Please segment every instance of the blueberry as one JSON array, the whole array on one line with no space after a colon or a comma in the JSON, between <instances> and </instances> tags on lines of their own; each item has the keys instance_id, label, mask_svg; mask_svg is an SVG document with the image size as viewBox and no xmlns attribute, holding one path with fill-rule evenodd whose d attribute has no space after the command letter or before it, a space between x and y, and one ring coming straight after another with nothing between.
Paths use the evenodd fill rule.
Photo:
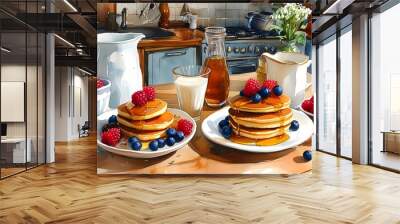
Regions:
<instances>
[{"instance_id":1,"label":"blueberry","mask_svg":"<svg viewBox=\"0 0 400 224\"><path fill-rule=\"evenodd\" d=\"M290 127L289 128L290 131L297 131L299 128L299 122L297 120L293 120L291 123Z\"/></svg>"},{"instance_id":2,"label":"blueberry","mask_svg":"<svg viewBox=\"0 0 400 224\"><path fill-rule=\"evenodd\" d=\"M222 128L229 125L229 122L227 120L223 119L224 120L221 120L218 124L220 130L222 130Z\"/></svg>"},{"instance_id":3,"label":"blueberry","mask_svg":"<svg viewBox=\"0 0 400 224\"><path fill-rule=\"evenodd\" d=\"M185 137L183 132L181 131L177 131L175 137L173 138L177 141L175 142L179 142L183 140L184 138Z\"/></svg>"},{"instance_id":4,"label":"blueberry","mask_svg":"<svg viewBox=\"0 0 400 224\"><path fill-rule=\"evenodd\" d=\"M161 148L163 148L165 145L165 140L161 138L160 138L156 140L158 141L158 147Z\"/></svg>"},{"instance_id":5,"label":"blueberry","mask_svg":"<svg viewBox=\"0 0 400 224\"><path fill-rule=\"evenodd\" d=\"M283 91L283 88L280 86L278 85L273 88L273 93L277 96L278 96L282 95Z\"/></svg>"},{"instance_id":6,"label":"blueberry","mask_svg":"<svg viewBox=\"0 0 400 224\"><path fill-rule=\"evenodd\" d=\"M229 115L225 117L225 120L228 121L229 124Z\"/></svg>"},{"instance_id":7,"label":"blueberry","mask_svg":"<svg viewBox=\"0 0 400 224\"><path fill-rule=\"evenodd\" d=\"M137 142L133 142L132 141L131 146L133 150L138 151L142 148L142 145L140 141L135 141Z\"/></svg>"},{"instance_id":8,"label":"blueberry","mask_svg":"<svg viewBox=\"0 0 400 224\"><path fill-rule=\"evenodd\" d=\"M224 126L226 127L223 127L221 132L224 138L229 139L231 137L232 133L232 128L228 126Z\"/></svg>"},{"instance_id":9,"label":"blueberry","mask_svg":"<svg viewBox=\"0 0 400 224\"><path fill-rule=\"evenodd\" d=\"M117 122L117 116L115 115L113 115L109 117L108 122L110 124L116 124Z\"/></svg>"},{"instance_id":10,"label":"blueberry","mask_svg":"<svg viewBox=\"0 0 400 224\"><path fill-rule=\"evenodd\" d=\"M259 92L259 94L262 98L266 98L269 94L269 89L265 87L262 87Z\"/></svg>"},{"instance_id":11,"label":"blueberry","mask_svg":"<svg viewBox=\"0 0 400 224\"><path fill-rule=\"evenodd\" d=\"M167 142L165 143L169 146L173 146L175 144L175 140L174 137L168 137L165 142Z\"/></svg>"},{"instance_id":12,"label":"blueberry","mask_svg":"<svg viewBox=\"0 0 400 224\"><path fill-rule=\"evenodd\" d=\"M173 128L168 128L166 134L167 132L168 137L174 137L176 134L176 130Z\"/></svg>"},{"instance_id":13,"label":"blueberry","mask_svg":"<svg viewBox=\"0 0 400 224\"><path fill-rule=\"evenodd\" d=\"M303 158L307 161L308 161L312 160L312 152L309 150L307 150L303 152Z\"/></svg>"},{"instance_id":14,"label":"blueberry","mask_svg":"<svg viewBox=\"0 0 400 224\"><path fill-rule=\"evenodd\" d=\"M154 140L150 142L149 147L151 151L157 151L158 149L158 140Z\"/></svg>"},{"instance_id":15,"label":"blueberry","mask_svg":"<svg viewBox=\"0 0 400 224\"><path fill-rule=\"evenodd\" d=\"M240 96L245 96L244 91L242 89L240 92Z\"/></svg>"},{"instance_id":16,"label":"blueberry","mask_svg":"<svg viewBox=\"0 0 400 224\"><path fill-rule=\"evenodd\" d=\"M253 95L251 98L252 102L257 103L259 103L261 101L262 97L261 98L260 94L256 93L258 94Z\"/></svg>"},{"instance_id":17,"label":"blueberry","mask_svg":"<svg viewBox=\"0 0 400 224\"><path fill-rule=\"evenodd\" d=\"M128 143L132 144L132 143L136 142L140 142L140 140L136 137L131 137L129 138L128 139Z\"/></svg>"}]
</instances>

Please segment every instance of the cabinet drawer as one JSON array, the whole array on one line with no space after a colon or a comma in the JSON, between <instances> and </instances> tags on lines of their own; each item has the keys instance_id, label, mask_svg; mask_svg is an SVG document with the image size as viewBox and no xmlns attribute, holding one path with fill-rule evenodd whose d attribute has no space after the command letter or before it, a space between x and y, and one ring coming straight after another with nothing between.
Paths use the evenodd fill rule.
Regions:
<instances>
[{"instance_id":1,"label":"cabinet drawer","mask_svg":"<svg viewBox=\"0 0 400 224\"><path fill-rule=\"evenodd\" d=\"M169 83L173 82L172 69L178 66L185 65L196 64L196 47L190 48L176 49L172 50L155 52L148 55L148 84L151 85Z\"/></svg>"}]
</instances>

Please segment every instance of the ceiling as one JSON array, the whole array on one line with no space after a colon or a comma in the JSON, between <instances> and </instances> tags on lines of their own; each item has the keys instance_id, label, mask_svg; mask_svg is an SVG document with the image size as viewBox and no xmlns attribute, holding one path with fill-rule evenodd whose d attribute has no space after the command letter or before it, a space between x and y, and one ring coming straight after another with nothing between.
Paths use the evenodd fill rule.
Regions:
<instances>
[{"instance_id":1,"label":"ceiling","mask_svg":"<svg viewBox=\"0 0 400 224\"><path fill-rule=\"evenodd\" d=\"M0 21L2 45L12 51L6 54L10 60L19 58L21 60L35 56L37 51L44 47L44 44L37 44L37 35L43 35L44 32L56 33L55 43L56 65L60 64L72 66L78 66L86 68L91 71L96 72L96 4L96 0L0 0ZM1 55L6 55L3 51ZM80 60L84 66L81 66Z\"/></svg>"}]
</instances>

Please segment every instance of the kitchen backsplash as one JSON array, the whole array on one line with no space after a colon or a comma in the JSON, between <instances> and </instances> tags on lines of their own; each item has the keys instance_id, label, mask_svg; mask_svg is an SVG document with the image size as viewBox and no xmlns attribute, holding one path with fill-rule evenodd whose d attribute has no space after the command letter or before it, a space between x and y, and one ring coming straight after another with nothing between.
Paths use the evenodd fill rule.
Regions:
<instances>
[{"instance_id":1,"label":"kitchen backsplash","mask_svg":"<svg viewBox=\"0 0 400 224\"><path fill-rule=\"evenodd\" d=\"M266 3L187 3L189 7L193 13L198 15L198 25L209 26L215 25L218 26L234 26L243 25L246 23L245 18L246 14L250 11L271 11L273 6L272 4ZM120 13L123 8L127 8L128 14L128 25L139 25L140 21L139 16L142 10L149 3L117 3L117 12ZM184 3L169 3L170 13L170 20L184 20L184 17L180 16L181 11Z\"/></svg>"}]
</instances>

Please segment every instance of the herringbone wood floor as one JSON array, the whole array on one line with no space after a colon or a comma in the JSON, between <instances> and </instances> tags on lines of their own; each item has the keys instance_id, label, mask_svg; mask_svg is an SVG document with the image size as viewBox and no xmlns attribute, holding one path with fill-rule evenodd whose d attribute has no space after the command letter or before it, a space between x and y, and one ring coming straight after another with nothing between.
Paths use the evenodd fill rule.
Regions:
<instances>
[{"instance_id":1,"label":"herringbone wood floor","mask_svg":"<svg viewBox=\"0 0 400 224\"><path fill-rule=\"evenodd\" d=\"M289 177L271 176L142 176L114 176L100 177L96 175L96 151L94 138L90 138L77 142L57 145L57 163L43 166L19 175L0 181L0 223L173 223L375 223L400 223L400 175L381 170L373 167L353 165L348 161L320 153L314 155L314 169L312 173Z\"/></svg>"}]
</instances>

